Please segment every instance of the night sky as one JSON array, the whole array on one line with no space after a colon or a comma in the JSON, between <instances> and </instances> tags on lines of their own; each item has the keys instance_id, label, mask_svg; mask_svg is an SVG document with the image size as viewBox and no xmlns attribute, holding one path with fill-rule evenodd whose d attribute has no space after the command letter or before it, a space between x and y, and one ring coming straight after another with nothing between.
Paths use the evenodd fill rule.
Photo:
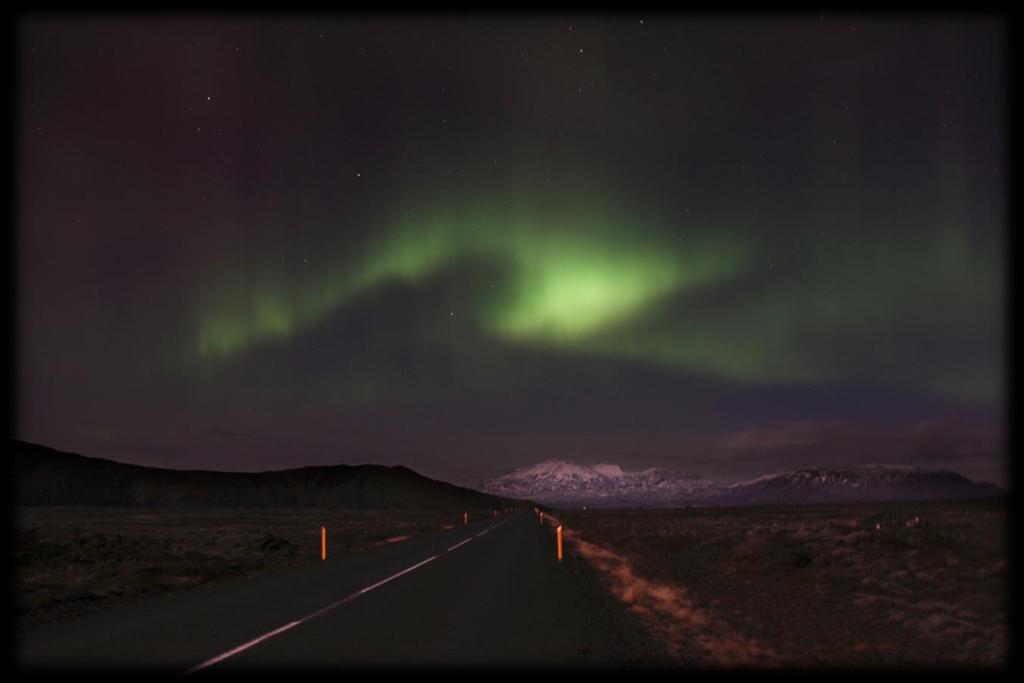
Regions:
<instances>
[{"instance_id":1,"label":"night sky","mask_svg":"<svg viewBox=\"0 0 1024 683\"><path fill-rule=\"evenodd\" d=\"M1004 330L1007 173L1006 26L997 16L711 16L620 14L611 16L285 16L22 17L16 32L16 237L17 437L64 450L158 467L255 470L338 463L404 464L426 475L467 484L548 458L667 467L727 481L795 467L890 463L954 469L972 478L1007 484L1004 418Z\"/></svg>"}]
</instances>

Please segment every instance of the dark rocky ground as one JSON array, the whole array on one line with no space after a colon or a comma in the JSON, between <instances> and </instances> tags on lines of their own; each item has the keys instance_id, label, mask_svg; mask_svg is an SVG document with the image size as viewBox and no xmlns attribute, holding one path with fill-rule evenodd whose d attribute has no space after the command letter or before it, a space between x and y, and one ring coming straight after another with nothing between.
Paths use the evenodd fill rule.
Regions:
<instances>
[{"instance_id":1,"label":"dark rocky ground","mask_svg":"<svg viewBox=\"0 0 1024 683\"><path fill-rule=\"evenodd\" d=\"M1009 645L1009 558L1006 503L1001 501L615 511L554 511L547 519L565 524L567 558L561 570L571 572L577 582L595 584L579 595L608 591L630 610L654 649L644 659L659 666L808 668L883 667L997 667L1007 664ZM15 531L15 626L58 622L158 595L191 593L194 588L258 576L273 569L319 563L320 525L328 528L328 551L333 559L462 523L461 516L437 512L241 509L174 510L153 508L16 508Z\"/></svg>"},{"instance_id":2,"label":"dark rocky ground","mask_svg":"<svg viewBox=\"0 0 1024 683\"><path fill-rule=\"evenodd\" d=\"M554 511L566 526L570 550L586 556L603 571L607 586L648 624L653 633L667 644L679 661L698 666L813 667L1003 667L1009 659L1007 502L985 501L627 511Z\"/></svg>"},{"instance_id":3,"label":"dark rocky ground","mask_svg":"<svg viewBox=\"0 0 1024 683\"><path fill-rule=\"evenodd\" d=\"M333 558L463 522L460 514L435 512L365 511L266 508L177 510L161 508L103 507L23 507L15 509L15 627L60 621L148 597L182 592L207 584L254 576L267 570L318 562L320 557L320 526L327 527L328 552ZM477 512L473 516L478 519L489 513Z\"/></svg>"},{"instance_id":4,"label":"dark rocky ground","mask_svg":"<svg viewBox=\"0 0 1024 683\"><path fill-rule=\"evenodd\" d=\"M225 580L104 610L83 617L26 628L17 635L16 663L24 672L118 672L176 674L207 664L219 673L330 672L361 670L469 670L478 675L524 669L630 672L673 665L666 647L651 637L643 623L605 590L602 578L582 556L570 555L558 562L553 531L538 524L531 511L473 521L469 525L415 535L400 543L377 537L380 545L322 562L314 559L303 566L262 572L248 579Z\"/></svg>"}]
</instances>

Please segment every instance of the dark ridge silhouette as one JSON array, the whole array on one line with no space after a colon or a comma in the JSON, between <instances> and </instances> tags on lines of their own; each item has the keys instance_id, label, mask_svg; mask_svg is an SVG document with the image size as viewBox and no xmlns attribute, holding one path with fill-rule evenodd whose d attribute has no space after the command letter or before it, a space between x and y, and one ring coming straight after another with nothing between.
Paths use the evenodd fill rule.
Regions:
<instances>
[{"instance_id":1,"label":"dark ridge silhouette","mask_svg":"<svg viewBox=\"0 0 1024 683\"><path fill-rule=\"evenodd\" d=\"M870 465L840 469L805 469L761 477L724 488L710 500L711 504L726 505L834 504L843 503L874 503L900 501L959 500L994 498L1006 495L1004 490L992 484L974 482L955 472L947 470L928 470L912 467Z\"/></svg>"},{"instance_id":2,"label":"dark ridge silhouette","mask_svg":"<svg viewBox=\"0 0 1024 683\"><path fill-rule=\"evenodd\" d=\"M153 468L58 451L41 445L13 440L16 505L198 507L313 507L359 509L427 510L468 510L493 509L524 502L483 493L425 477L404 466L360 465L309 466L295 469L249 473Z\"/></svg>"}]
</instances>

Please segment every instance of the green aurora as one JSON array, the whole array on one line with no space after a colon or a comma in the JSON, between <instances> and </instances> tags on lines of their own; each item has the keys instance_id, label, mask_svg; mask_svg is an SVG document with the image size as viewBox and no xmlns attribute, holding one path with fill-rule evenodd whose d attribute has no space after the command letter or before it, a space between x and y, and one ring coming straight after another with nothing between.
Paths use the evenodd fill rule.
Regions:
<instances>
[{"instance_id":1,"label":"green aurora","mask_svg":"<svg viewBox=\"0 0 1024 683\"><path fill-rule=\"evenodd\" d=\"M17 438L73 452L162 467L248 471L343 463L403 464L427 476L467 485L546 458L616 463L629 470L656 466L733 480L799 467L889 462L952 469L983 480L1006 482L1005 422L1009 180L1007 24L995 14L873 17L819 12L772 17L639 12L609 16L572 12L530 15L181 17L174 20L26 16L17 29L15 302ZM791 434L791 425L818 425L826 436L839 421L850 429L810 451L720 449L735 436ZM885 453L862 448L861 433L887 435ZM930 435L916 451L902 438L923 424Z\"/></svg>"},{"instance_id":2,"label":"green aurora","mask_svg":"<svg viewBox=\"0 0 1024 683\"><path fill-rule=\"evenodd\" d=\"M227 303L201 316L198 349L202 358L231 355L263 341L285 339L308 328L362 294L392 282L417 283L459 263L476 260L506 265L499 300L475 312L478 321L490 333L508 339L564 345L584 344L591 335L623 323L665 295L706 287L735 275L748 255L739 245L719 243L703 238L689 240L683 246L650 236L657 231L634 229L626 220L576 212L542 217L503 214L484 205L460 211L445 211L420 221L400 223L397 228L379 231L359 259L336 257L332 266L315 277L289 282L270 274L254 288L222 289L216 299Z\"/></svg>"},{"instance_id":3,"label":"green aurora","mask_svg":"<svg viewBox=\"0 0 1024 683\"><path fill-rule=\"evenodd\" d=\"M212 304L200 312L198 356L210 362L309 332L337 311L388 285L419 286L465 264L477 264L488 276L470 311L478 331L500 342L534 345L596 357L626 359L707 374L726 381L781 383L823 381L873 373L896 385L924 386L941 395L998 398L1003 388L991 358L932 359L925 350L918 365L895 362L888 344L992 327L1001 317L1001 267L995 245L974 245L965 226L949 223L932 233L896 228L842 243L816 242L817 227L806 229L804 252L782 252L739 225L723 228L674 224L673 219L638 219L567 200L512 210L508 201L492 200L410 214L397 211L356 250L348 249L325 260L330 265L287 276L272 264L248 265L253 278L227 286L223 278L214 280Z\"/></svg>"}]
</instances>

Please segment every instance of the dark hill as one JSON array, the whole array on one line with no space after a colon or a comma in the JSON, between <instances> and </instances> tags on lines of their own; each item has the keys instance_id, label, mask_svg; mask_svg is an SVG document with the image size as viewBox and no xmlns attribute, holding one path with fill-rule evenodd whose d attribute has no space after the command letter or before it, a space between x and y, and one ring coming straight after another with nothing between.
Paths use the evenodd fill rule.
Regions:
<instances>
[{"instance_id":1,"label":"dark hill","mask_svg":"<svg viewBox=\"0 0 1024 683\"><path fill-rule=\"evenodd\" d=\"M430 479L402 466L361 465L313 466L287 470L247 473L152 468L58 451L39 445L13 440L14 480L16 505L72 505L202 507L317 507L359 509L470 510L501 508L515 501Z\"/></svg>"},{"instance_id":2,"label":"dark hill","mask_svg":"<svg viewBox=\"0 0 1024 683\"><path fill-rule=\"evenodd\" d=\"M858 503L897 501L955 500L991 498L1005 495L1005 491L992 484L974 482L953 471L945 470L926 470L915 467L886 465L866 465L841 469L812 468L764 476L724 488L711 499L712 504L727 505L756 505Z\"/></svg>"}]
</instances>

